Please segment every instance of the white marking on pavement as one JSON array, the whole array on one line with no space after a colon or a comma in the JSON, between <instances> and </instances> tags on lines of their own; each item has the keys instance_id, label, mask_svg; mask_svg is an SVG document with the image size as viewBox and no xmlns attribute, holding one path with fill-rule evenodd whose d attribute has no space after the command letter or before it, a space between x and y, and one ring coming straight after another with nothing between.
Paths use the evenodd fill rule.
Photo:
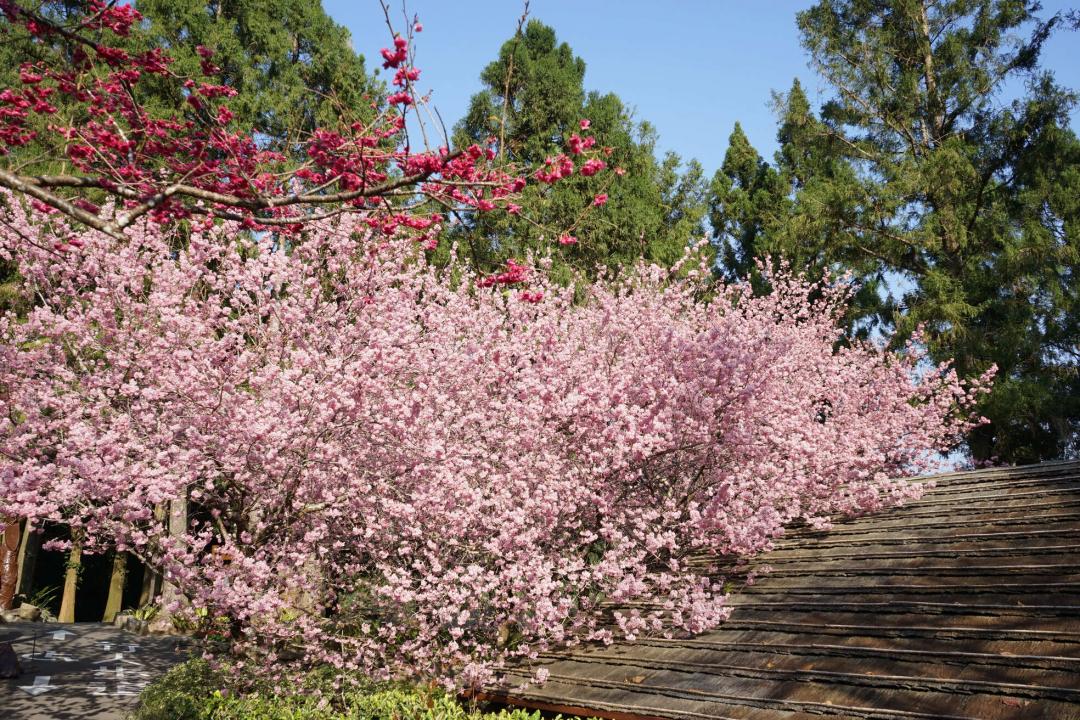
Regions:
<instances>
[{"instance_id":1,"label":"white marking on pavement","mask_svg":"<svg viewBox=\"0 0 1080 720\"><path fill-rule=\"evenodd\" d=\"M141 670L126 669L122 666L118 666L114 668L106 668L94 670L94 675L99 677L108 676L112 676L119 680L125 677L151 677L151 673Z\"/></svg>"},{"instance_id":2,"label":"white marking on pavement","mask_svg":"<svg viewBox=\"0 0 1080 720\"><path fill-rule=\"evenodd\" d=\"M150 682L143 680L141 681L122 681L118 682L114 694L118 696L138 696L141 692Z\"/></svg>"},{"instance_id":3,"label":"white marking on pavement","mask_svg":"<svg viewBox=\"0 0 1080 720\"><path fill-rule=\"evenodd\" d=\"M35 676L32 686L19 686L19 688L35 697L56 688L54 686L50 686L49 683L51 676Z\"/></svg>"},{"instance_id":4,"label":"white marking on pavement","mask_svg":"<svg viewBox=\"0 0 1080 720\"><path fill-rule=\"evenodd\" d=\"M48 634L55 640L64 641L68 636L77 635L65 629L61 629Z\"/></svg>"},{"instance_id":5,"label":"white marking on pavement","mask_svg":"<svg viewBox=\"0 0 1080 720\"><path fill-rule=\"evenodd\" d=\"M110 693L108 686L104 683L98 683L87 685L87 689L91 691L91 696L106 696L110 695L119 696L136 696L150 683L147 681L135 681L123 680L117 682L116 689Z\"/></svg>"},{"instance_id":6,"label":"white marking on pavement","mask_svg":"<svg viewBox=\"0 0 1080 720\"><path fill-rule=\"evenodd\" d=\"M24 654L22 657L28 660L37 660L57 662L74 662L73 658L67 655L61 655L53 651L47 651L44 653L39 653L35 654L31 653Z\"/></svg>"},{"instance_id":7,"label":"white marking on pavement","mask_svg":"<svg viewBox=\"0 0 1080 720\"><path fill-rule=\"evenodd\" d=\"M140 662L124 658L124 653L115 653L113 658L109 658L97 661L93 664L98 665L115 662L116 663L136 665L143 665Z\"/></svg>"}]
</instances>

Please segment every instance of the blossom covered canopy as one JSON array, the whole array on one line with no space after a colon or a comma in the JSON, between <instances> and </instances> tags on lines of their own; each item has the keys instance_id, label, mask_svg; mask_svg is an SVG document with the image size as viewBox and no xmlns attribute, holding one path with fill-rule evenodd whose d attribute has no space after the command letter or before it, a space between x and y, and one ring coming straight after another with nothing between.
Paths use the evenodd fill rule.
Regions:
<instances>
[{"instance_id":1,"label":"blossom covered canopy","mask_svg":"<svg viewBox=\"0 0 1080 720\"><path fill-rule=\"evenodd\" d=\"M407 244L382 243L357 217L317 223L296 243L245 237L229 225L193 230L188 237L145 221L129 226L122 241L104 233L85 233L79 252L55 251L50 238L67 232L61 219L36 215L8 196L0 231L0 253L14 262L39 303L25 316L0 318L0 514L72 525L89 552L115 544L165 572L191 602L180 612L227 637L232 649L391 676L425 676L464 686L487 681L507 659L582 640L708 629L724 619L722 580L687 562L702 553L747 555L760 551L792 520L872 510L912 496L912 486L888 479L924 467L971 425L963 416L980 386L963 389L947 365L916 373L922 358L915 346L898 356L861 342L835 349L846 287L777 273L771 294L755 298L743 285L709 287L704 268L681 273L644 265L618 283L597 281L580 294L545 282L542 264L518 263L499 275L479 278L458 263L440 271ZM153 510L182 500L191 504L187 531L172 535Z\"/></svg>"}]
</instances>

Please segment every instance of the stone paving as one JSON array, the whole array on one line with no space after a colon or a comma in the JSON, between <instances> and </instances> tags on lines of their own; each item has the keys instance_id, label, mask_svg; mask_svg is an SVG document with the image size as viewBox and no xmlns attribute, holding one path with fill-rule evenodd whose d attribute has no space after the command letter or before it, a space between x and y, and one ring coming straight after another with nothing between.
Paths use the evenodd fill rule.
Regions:
<instances>
[{"instance_id":1,"label":"stone paving","mask_svg":"<svg viewBox=\"0 0 1080 720\"><path fill-rule=\"evenodd\" d=\"M156 677L187 657L183 640L170 637L142 637L104 624L11 623L0 625L0 642L11 642L18 655L23 673L18 679L0 680L0 719L5 720L122 720L134 707L141 690Z\"/></svg>"}]
</instances>

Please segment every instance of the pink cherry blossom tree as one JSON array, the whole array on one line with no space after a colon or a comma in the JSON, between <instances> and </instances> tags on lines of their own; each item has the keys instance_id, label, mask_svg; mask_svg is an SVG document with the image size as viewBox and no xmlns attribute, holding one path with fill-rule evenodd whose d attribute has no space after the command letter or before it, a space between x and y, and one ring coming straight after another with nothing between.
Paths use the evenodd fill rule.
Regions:
<instances>
[{"instance_id":1,"label":"pink cherry blossom tree","mask_svg":"<svg viewBox=\"0 0 1080 720\"><path fill-rule=\"evenodd\" d=\"M895 355L867 343L842 344L837 322L849 292L843 281L814 282L785 272L770 276L772 294L755 298L744 285L713 286L691 252L680 270L641 266L617 282L597 281L581 294L546 282L543 258L482 278L460 263L434 269L412 243L390 242L361 215L309 221L302 237L245 236L231 223L198 227L185 237L144 217L115 232L83 232L80 252L56 252L53 241L73 232L65 217L40 214L9 197L0 231L0 253L17 264L36 305L27 316L0 319L0 514L70 525L87 553L115 546L160 569L186 600L175 608L257 670L282 662L325 663L382 677L427 677L460 687L489 681L510 659L581 641L709 629L725 618L722 581L691 560L700 556L743 557L761 551L795 519L821 524L834 514L867 512L914 496L914 487L890 478L925 469L972 425L968 414L986 379L964 388L946 365L928 368L917 345ZM178 502L189 505L176 527L154 509Z\"/></svg>"},{"instance_id":2,"label":"pink cherry blossom tree","mask_svg":"<svg viewBox=\"0 0 1080 720\"><path fill-rule=\"evenodd\" d=\"M67 524L86 553L117 547L165 574L175 592L173 609L261 670L287 659L389 676L434 677L457 687L485 682L509 659L584 640L707 629L724 618L722 585L692 560L702 554L746 556L766 548L789 521L871 510L910 497L913 488L887 478L923 468L967 430L972 401L987 379L963 389L948 366L926 370L917 346L895 356L867 344L836 346L846 286L777 274L772 295L754 298L744 286L711 287L705 270L641 268L618 283L596 282L581 297L545 281L542 262L510 261L503 271L480 277L456 261L443 271L427 265L420 250L436 240L448 208L517 212L512 198L530 180L547 183L606 171L584 119L562 153L528 179L494 168L492 146L415 148L404 117L421 103L410 31L381 52L396 89L373 120L317 130L299 142L300 161L269 151L231 124L230 88L216 83L212 49L202 49L202 77L175 76L164 49L133 55L116 44L140 18L132 6L91 0L73 25L58 24L17 0L0 0L0 13L40 44L40 58L21 67L19 86L0 90L0 254L17 265L34 310L0 319L0 517ZM147 77L180 84L192 109L184 115L160 118L139 105L134 86ZM5 161L30 141L46 146L42 168ZM53 104L58 96L84 108L85 123L64 122ZM73 169L61 175L47 171L58 157ZM552 249L578 242L566 231Z\"/></svg>"}]
</instances>

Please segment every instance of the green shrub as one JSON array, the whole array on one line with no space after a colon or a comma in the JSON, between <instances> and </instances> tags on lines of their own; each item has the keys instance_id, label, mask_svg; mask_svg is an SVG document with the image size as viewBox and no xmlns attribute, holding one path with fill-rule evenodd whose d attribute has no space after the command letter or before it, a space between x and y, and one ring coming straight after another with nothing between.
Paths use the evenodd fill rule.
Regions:
<instances>
[{"instance_id":1,"label":"green shrub","mask_svg":"<svg viewBox=\"0 0 1080 720\"><path fill-rule=\"evenodd\" d=\"M328 707L326 701L310 697L294 696L270 696L250 695L238 698L218 698L210 718L214 720L539 720L541 715L520 710L483 713L468 710L451 697L443 694L427 695L408 689L391 689L346 696L343 707L335 709Z\"/></svg>"},{"instance_id":2,"label":"green shrub","mask_svg":"<svg viewBox=\"0 0 1080 720\"><path fill-rule=\"evenodd\" d=\"M454 697L438 691L425 691L404 687L373 687L358 691L332 692L333 672L315 671L301 679L295 689L284 695L258 690L241 695L227 691L229 680L202 660L192 660L178 666L146 688L131 720L540 720L540 713L519 710L484 713L462 706Z\"/></svg>"},{"instance_id":3,"label":"green shrub","mask_svg":"<svg viewBox=\"0 0 1080 720\"><path fill-rule=\"evenodd\" d=\"M225 679L204 660L194 659L174 667L142 692L138 710L134 713L133 720L209 720L214 693L225 685Z\"/></svg>"}]
</instances>

